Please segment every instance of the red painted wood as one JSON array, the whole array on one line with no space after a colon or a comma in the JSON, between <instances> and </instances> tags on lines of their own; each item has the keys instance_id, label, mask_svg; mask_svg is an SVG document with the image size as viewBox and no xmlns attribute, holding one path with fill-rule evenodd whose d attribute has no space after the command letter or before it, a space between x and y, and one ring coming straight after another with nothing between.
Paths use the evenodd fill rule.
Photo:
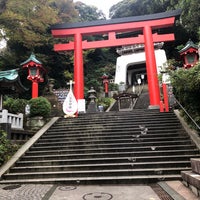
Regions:
<instances>
[{"instance_id":1,"label":"red painted wood","mask_svg":"<svg viewBox=\"0 0 200 200\"><path fill-rule=\"evenodd\" d=\"M75 41L74 50L75 48L74 55L74 82L75 80L74 89L74 95L77 100L80 99L84 99L84 78L83 61L82 44L82 36L80 33L75 35Z\"/></svg>"},{"instance_id":2,"label":"red painted wood","mask_svg":"<svg viewBox=\"0 0 200 200\"><path fill-rule=\"evenodd\" d=\"M156 60L154 51L154 47L152 34L152 30L150 26L146 25L143 32L144 33L145 45L146 64L147 76L149 92L150 102L150 106L160 106L160 93L158 79L157 69L156 64Z\"/></svg>"},{"instance_id":3,"label":"red painted wood","mask_svg":"<svg viewBox=\"0 0 200 200\"><path fill-rule=\"evenodd\" d=\"M108 93L108 81L104 83L105 91L105 93Z\"/></svg>"},{"instance_id":4,"label":"red painted wood","mask_svg":"<svg viewBox=\"0 0 200 200\"><path fill-rule=\"evenodd\" d=\"M163 101L160 101L160 112L164 112L164 108Z\"/></svg>"},{"instance_id":5,"label":"red painted wood","mask_svg":"<svg viewBox=\"0 0 200 200\"><path fill-rule=\"evenodd\" d=\"M36 81L32 81L32 98L37 98L38 96L38 82Z\"/></svg>"},{"instance_id":6,"label":"red painted wood","mask_svg":"<svg viewBox=\"0 0 200 200\"><path fill-rule=\"evenodd\" d=\"M167 86L164 82L163 84L163 92L164 102L165 108L165 112L169 112L169 102L168 97Z\"/></svg>"},{"instance_id":7,"label":"red painted wood","mask_svg":"<svg viewBox=\"0 0 200 200\"><path fill-rule=\"evenodd\" d=\"M140 44L144 43L144 37L143 35L139 35L138 37L116 39L112 39L100 41L94 41L90 42L86 41L82 41L82 48L84 49L101 48L118 46L125 45ZM159 35L155 33L154 35L153 33L153 40L154 42L173 41L174 39L174 34L167 34ZM54 50L56 51L60 51L73 50L74 48L74 42L69 42L71 43L61 44L55 44L54 46Z\"/></svg>"}]
</instances>

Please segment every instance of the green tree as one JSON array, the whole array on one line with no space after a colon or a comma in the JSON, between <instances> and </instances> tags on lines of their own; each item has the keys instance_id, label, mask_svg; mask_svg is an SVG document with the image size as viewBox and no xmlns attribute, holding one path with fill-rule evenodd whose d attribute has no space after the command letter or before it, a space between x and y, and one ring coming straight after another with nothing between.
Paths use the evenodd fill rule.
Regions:
<instances>
[{"instance_id":1,"label":"green tree","mask_svg":"<svg viewBox=\"0 0 200 200\"><path fill-rule=\"evenodd\" d=\"M47 33L47 30L51 24L58 22L57 12L49 6L48 0L39 1L39 0L30 1L18 0L19 1L11 0L6 1L6 8L0 17L0 21L6 33L6 35L9 39L9 43L15 44L20 44L28 49L34 49L35 46L40 46L50 39L50 34Z\"/></svg>"},{"instance_id":2,"label":"green tree","mask_svg":"<svg viewBox=\"0 0 200 200\"><path fill-rule=\"evenodd\" d=\"M101 49L92 49L85 52L84 58L85 62L84 66L85 78L85 83L86 89L90 89L90 87L94 87L96 91L100 91L103 86L101 78L104 73L108 74L110 77L110 78L114 77L115 69L116 58L117 56L115 49L111 48L105 48Z\"/></svg>"},{"instance_id":3,"label":"green tree","mask_svg":"<svg viewBox=\"0 0 200 200\"><path fill-rule=\"evenodd\" d=\"M54 40L50 31L50 27L52 24L66 22L74 21L78 21L78 14L73 1L69 0L58 0L60 1L52 0L34 0L29 1L27 0L23 1L21 0L17 1L13 0L0 0L0 19L1 27L5 32L8 39L7 49L0 52L0 63L3 70L14 68L20 68L20 63L24 61L30 56L31 52L34 52L36 56L43 64L43 65L47 70L50 77L56 79L56 87L62 87L65 83L64 70L70 71L70 67L73 65L71 61L71 57L72 53L67 55L58 53L53 50L53 44L58 41ZM19 73L22 75L22 82L31 87L30 83L26 80L25 71ZM42 82L39 88L44 88ZM23 96L27 96L25 93Z\"/></svg>"},{"instance_id":4,"label":"green tree","mask_svg":"<svg viewBox=\"0 0 200 200\"><path fill-rule=\"evenodd\" d=\"M57 9L59 20L59 22L71 22L78 21L79 17L79 14L75 8L75 5L72 0L52 0L51 7L53 7L56 11Z\"/></svg>"},{"instance_id":5,"label":"green tree","mask_svg":"<svg viewBox=\"0 0 200 200\"><path fill-rule=\"evenodd\" d=\"M89 6L81 2L77 2L75 3L75 7L78 11L79 15L79 20L82 21L90 21L102 19L106 19L106 18L102 11L100 10L98 10L98 8L94 6Z\"/></svg>"},{"instance_id":6,"label":"green tree","mask_svg":"<svg viewBox=\"0 0 200 200\"><path fill-rule=\"evenodd\" d=\"M182 8L181 23L185 29L188 33L190 38L195 42L199 40L200 40L200 11L199 13L200 8L200 4L198 0L181 0L183 1L179 1L179 7Z\"/></svg>"},{"instance_id":7,"label":"green tree","mask_svg":"<svg viewBox=\"0 0 200 200\"><path fill-rule=\"evenodd\" d=\"M113 18L136 16L155 13L164 12L168 10L181 9L182 9L181 19L180 22L180 26L184 26L182 30L179 26L179 29L181 33L182 34L178 33L177 36L182 36L183 35L188 37L185 39L181 38L181 42L184 43L190 38L195 42L197 42L200 38L200 31L199 33L200 27L200 5L198 0L192 0L194 1L188 0L141 0L123 0L110 8L110 17ZM182 35L183 31L187 33L187 36L185 33L183 34Z\"/></svg>"}]
</instances>

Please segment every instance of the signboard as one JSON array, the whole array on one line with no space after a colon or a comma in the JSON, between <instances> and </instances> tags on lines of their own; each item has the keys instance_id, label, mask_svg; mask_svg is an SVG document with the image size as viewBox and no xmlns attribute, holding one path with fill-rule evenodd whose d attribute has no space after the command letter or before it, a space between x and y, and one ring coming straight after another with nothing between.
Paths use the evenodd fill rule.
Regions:
<instances>
[{"instance_id":1,"label":"signboard","mask_svg":"<svg viewBox=\"0 0 200 200\"><path fill-rule=\"evenodd\" d=\"M65 99L66 99L68 92L68 90L64 89L59 89L55 90L54 88L53 92L56 96L58 98L58 102L62 104L63 104Z\"/></svg>"},{"instance_id":2,"label":"signboard","mask_svg":"<svg viewBox=\"0 0 200 200\"><path fill-rule=\"evenodd\" d=\"M73 82L71 80L70 83L70 89L68 94L67 95L66 99L64 100L63 107L63 111L66 115L67 116L75 116L73 115L77 112L78 106L78 104L72 90L72 86Z\"/></svg>"}]
</instances>

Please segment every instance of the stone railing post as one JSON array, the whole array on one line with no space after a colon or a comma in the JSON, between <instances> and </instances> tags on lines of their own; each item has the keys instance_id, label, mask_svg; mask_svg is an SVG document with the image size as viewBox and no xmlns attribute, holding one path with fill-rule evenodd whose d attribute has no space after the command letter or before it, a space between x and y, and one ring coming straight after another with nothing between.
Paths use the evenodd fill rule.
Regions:
<instances>
[{"instance_id":1,"label":"stone railing post","mask_svg":"<svg viewBox=\"0 0 200 200\"><path fill-rule=\"evenodd\" d=\"M8 110L4 109L5 110L2 110L1 114L0 123L6 123L11 124L11 128L18 129L23 129L23 114L21 113L17 115L15 114L8 113Z\"/></svg>"},{"instance_id":2,"label":"stone railing post","mask_svg":"<svg viewBox=\"0 0 200 200\"><path fill-rule=\"evenodd\" d=\"M2 114L1 123L8 123L8 110L4 109L3 111L2 109Z\"/></svg>"}]
</instances>

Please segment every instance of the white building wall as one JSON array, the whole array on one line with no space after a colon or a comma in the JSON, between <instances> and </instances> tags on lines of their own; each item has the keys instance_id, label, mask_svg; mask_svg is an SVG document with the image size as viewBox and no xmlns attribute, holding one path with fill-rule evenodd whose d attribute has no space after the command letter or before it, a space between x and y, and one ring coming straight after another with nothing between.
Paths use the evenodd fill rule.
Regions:
<instances>
[{"instance_id":1,"label":"white building wall","mask_svg":"<svg viewBox=\"0 0 200 200\"><path fill-rule=\"evenodd\" d=\"M120 84L121 82L126 83L127 79L127 70L128 66L133 65L141 64L146 62L145 52L141 52L139 53L135 53L128 55L123 55L117 58L116 67L115 78L115 82L116 84ZM159 50L155 50L155 53L156 61L158 75L162 67L166 65L167 60L165 51L161 49L157 49Z\"/></svg>"}]
</instances>

